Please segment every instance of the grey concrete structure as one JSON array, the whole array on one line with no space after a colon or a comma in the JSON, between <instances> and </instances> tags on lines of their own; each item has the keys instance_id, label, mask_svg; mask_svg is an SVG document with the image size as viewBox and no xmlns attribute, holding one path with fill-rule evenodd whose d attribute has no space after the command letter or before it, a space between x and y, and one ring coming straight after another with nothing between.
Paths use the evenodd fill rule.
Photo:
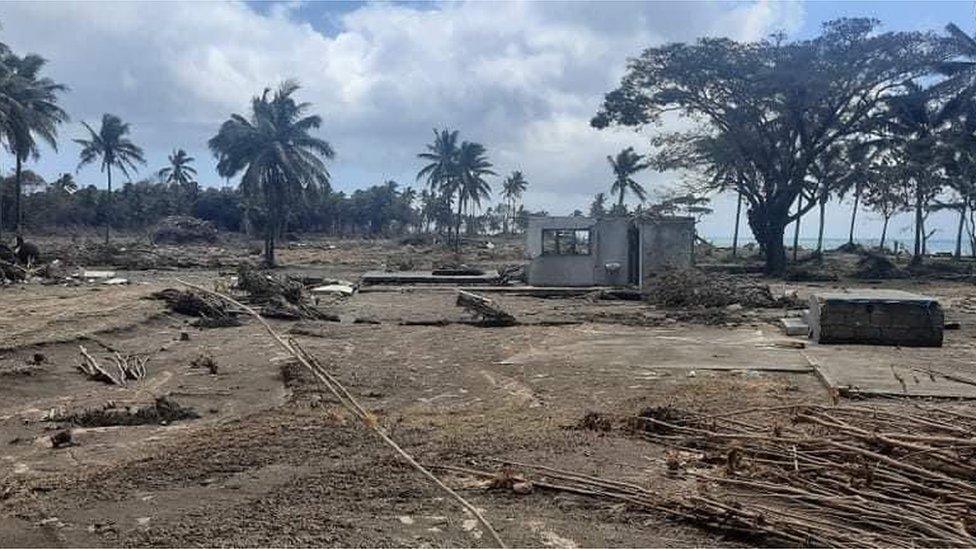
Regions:
<instances>
[{"instance_id":1,"label":"grey concrete structure","mask_svg":"<svg viewBox=\"0 0 976 549\"><path fill-rule=\"evenodd\" d=\"M670 268L686 268L693 265L694 219L689 217L642 218L612 217L596 219L584 217L531 217L529 221L526 238L526 252L531 261L527 269L528 283L535 286L601 286L646 285L646 281L654 274Z\"/></svg>"},{"instance_id":2,"label":"grey concrete structure","mask_svg":"<svg viewBox=\"0 0 976 549\"><path fill-rule=\"evenodd\" d=\"M810 299L810 311L808 317L812 338L819 343L853 343L915 347L940 347L943 341L944 313L939 303L933 298L896 290L870 289L854 289L840 292L814 293Z\"/></svg>"}]
</instances>

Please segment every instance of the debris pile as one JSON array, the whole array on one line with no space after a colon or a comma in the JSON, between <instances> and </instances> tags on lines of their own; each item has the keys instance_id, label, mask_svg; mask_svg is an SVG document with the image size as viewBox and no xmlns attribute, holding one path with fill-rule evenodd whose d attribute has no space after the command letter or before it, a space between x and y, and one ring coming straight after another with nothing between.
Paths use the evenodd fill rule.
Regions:
<instances>
[{"instance_id":1,"label":"debris pile","mask_svg":"<svg viewBox=\"0 0 976 549\"><path fill-rule=\"evenodd\" d=\"M905 273L900 269L887 257L882 253L874 251L864 251L860 255L855 271L852 273L852 277L858 279L866 279L871 280L901 278L905 277Z\"/></svg>"},{"instance_id":2,"label":"debris pile","mask_svg":"<svg viewBox=\"0 0 976 549\"><path fill-rule=\"evenodd\" d=\"M228 309L224 301L199 292L169 288L151 294L149 298L164 300L170 310L177 313L198 318L194 325L201 327L223 327L240 325L235 312Z\"/></svg>"},{"instance_id":3,"label":"debris pile","mask_svg":"<svg viewBox=\"0 0 976 549\"><path fill-rule=\"evenodd\" d=\"M651 286L648 293L648 298L650 302L663 307L689 309L710 309L737 306L749 308L773 308L799 306L793 297L774 297L768 285L757 282L741 277L708 273L695 269L668 272L658 277Z\"/></svg>"},{"instance_id":4,"label":"debris pile","mask_svg":"<svg viewBox=\"0 0 976 549\"><path fill-rule=\"evenodd\" d=\"M246 293L250 303L260 306L260 314L265 317L292 320L310 319L317 320L333 320L335 316L318 309L301 281L288 277L279 277L268 272L258 270L244 262L238 269L237 289Z\"/></svg>"},{"instance_id":5,"label":"debris pile","mask_svg":"<svg viewBox=\"0 0 976 549\"><path fill-rule=\"evenodd\" d=\"M212 222L188 216L168 216L160 221L154 230L152 237L153 242L157 244L211 243L217 242L218 231Z\"/></svg>"},{"instance_id":6,"label":"debris pile","mask_svg":"<svg viewBox=\"0 0 976 549\"><path fill-rule=\"evenodd\" d=\"M199 418L200 416L191 408L183 406L165 396L161 396L155 399L154 403L141 406L120 406L113 402L106 403L103 407L87 409L79 412L68 413L61 411L56 411L47 416L48 421L69 424L80 427L132 426L137 425L165 425L172 422Z\"/></svg>"}]
</instances>

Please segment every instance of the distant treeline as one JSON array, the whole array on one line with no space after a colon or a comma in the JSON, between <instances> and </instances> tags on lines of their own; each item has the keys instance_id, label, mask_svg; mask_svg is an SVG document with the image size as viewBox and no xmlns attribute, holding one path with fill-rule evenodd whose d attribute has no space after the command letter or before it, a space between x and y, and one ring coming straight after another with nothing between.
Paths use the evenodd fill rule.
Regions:
<instances>
[{"instance_id":1,"label":"distant treeline","mask_svg":"<svg viewBox=\"0 0 976 549\"><path fill-rule=\"evenodd\" d=\"M42 231L70 227L103 227L108 223L114 230L139 231L152 229L162 218L173 215L187 215L213 222L220 230L260 234L266 221L263 207L250 205L238 188L202 188L195 183L179 184L148 180L125 183L111 193L91 185L79 187L69 173L52 182L45 181L35 173L27 171L23 175L25 194L23 198L25 231ZM454 222L450 202L425 190L420 193L391 181L350 193L309 190L291 204L286 216L284 232L318 232L340 236L393 236L422 233L445 233ZM464 216L465 232L470 235L497 233L509 228L508 205L502 204L476 215ZM15 229L15 187L12 176L0 181L0 228L7 232ZM524 228L529 214L520 207L516 215L516 228Z\"/></svg>"}]
</instances>

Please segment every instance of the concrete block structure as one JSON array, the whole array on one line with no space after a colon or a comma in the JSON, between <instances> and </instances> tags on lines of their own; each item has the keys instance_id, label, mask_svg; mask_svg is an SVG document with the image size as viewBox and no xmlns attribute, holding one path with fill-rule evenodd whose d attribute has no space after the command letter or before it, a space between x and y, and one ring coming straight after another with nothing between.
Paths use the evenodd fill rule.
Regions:
<instances>
[{"instance_id":1,"label":"concrete block structure","mask_svg":"<svg viewBox=\"0 0 976 549\"><path fill-rule=\"evenodd\" d=\"M596 218L574 217L531 217L529 221L526 237L526 252L531 261L527 268L528 283L535 286L616 286L633 285L646 286L651 276L666 269L687 268L693 265L693 249L695 234L694 217L631 218L627 217Z\"/></svg>"},{"instance_id":2,"label":"concrete block structure","mask_svg":"<svg viewBox=\"0 0 976 549\"><path fill-rule=\"evenodd\" d=\"M944 313L938 301L929 297L896 290L870 289L854 289L841 292L827 292L813 294L810 299L809 321L811 337L818 343L847 343L920 347L940 347L943 341Z\"/></svg>"}]
</instances>

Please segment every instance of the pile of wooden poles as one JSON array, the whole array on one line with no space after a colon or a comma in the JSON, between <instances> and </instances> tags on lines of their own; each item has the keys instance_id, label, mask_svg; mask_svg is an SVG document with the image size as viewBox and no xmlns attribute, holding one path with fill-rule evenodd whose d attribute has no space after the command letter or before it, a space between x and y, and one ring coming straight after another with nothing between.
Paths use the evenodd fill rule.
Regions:
<instances>
[{"instance_id":1,"label":"pile of wooden poles","mask_svg":"<svg viewBox=\"0 0 976 549\"><path fill-rule=\"evenodd\" d=\"M976 546L976 416L942 407L917 406L910 411L852 406L795 405L747 409L724 414L706 415L665 408L647 410L634 420L641 435L666 447L664 464L672 478L694 480L681 491L664 492L632 482L623 482L535 464L496 460L500 467L491 471L448 466L443 468L487 479L485 486L502 487L529 481L537 490L566 492L625 503L638 511L652 511L719 531L774 545L904 547Z\"/></svg>"},{"instance_id":2,"label":"pile of wooden poles","mask_svg":"<svg viewBox=\"0 0 976 549\"><path fill-rule=\"evenodd\" d=\"M916 406L910 410L855 406L798 405L776 409L758 408L717 415L677 414L643 413L638 419L645 437L666 445L684 457L667 463L674 473L698 479L698 493L689 495L675 509L696 520L747 533L760 533L780 542L826 546L976 546L974 514L976 503L976 416L943 408Z\"/></svg>"}]
</instances>

